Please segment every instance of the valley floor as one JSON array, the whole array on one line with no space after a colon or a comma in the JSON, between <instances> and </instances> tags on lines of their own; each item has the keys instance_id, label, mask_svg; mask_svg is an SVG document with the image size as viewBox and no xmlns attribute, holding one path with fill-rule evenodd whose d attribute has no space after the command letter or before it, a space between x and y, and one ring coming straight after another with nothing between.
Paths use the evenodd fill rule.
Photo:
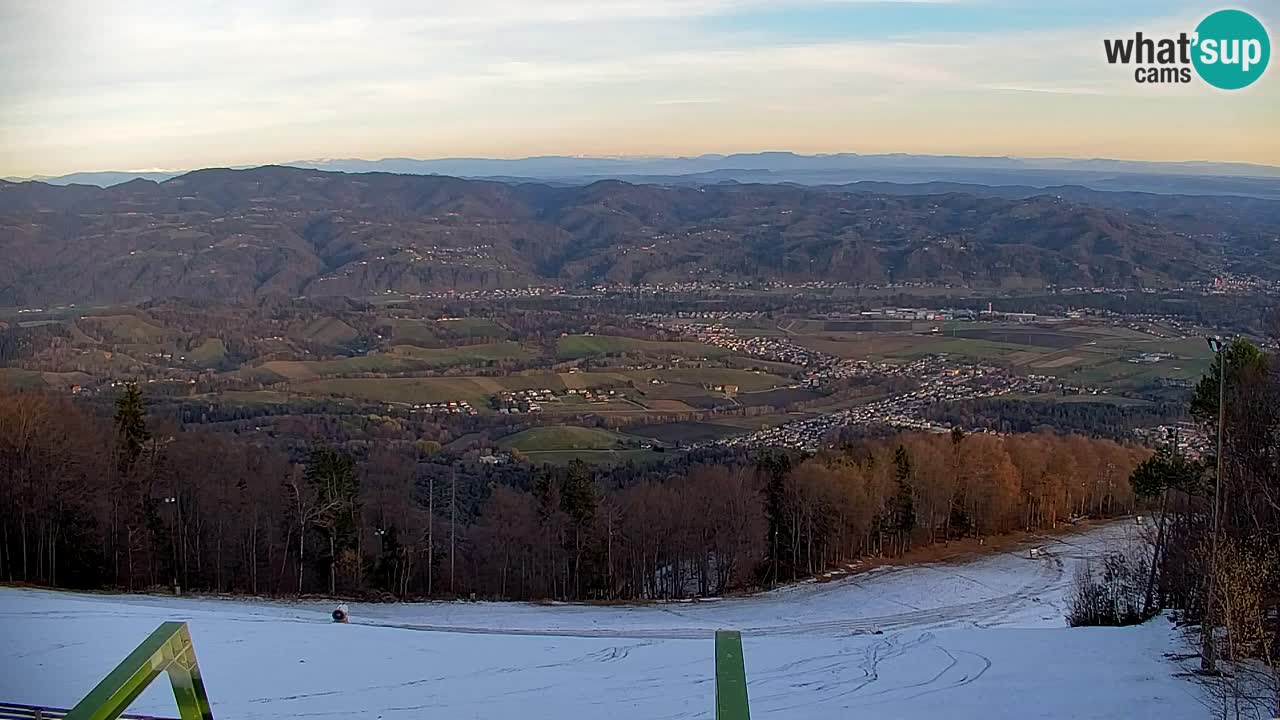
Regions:
<instances>
[{"instance_id":1,"label":"valley floor","mask_svg":"<svg viewBox=\"0 0 1280 720\"><path fill-rule=\"evenodd\" d=\"M1065 628L1063 618L1074 568L1110 547L1135 540L1136 525L1116 523L1082 533L1044 539L1044 555L1032 560L1024 547L969 562L886 568L825 583L806 583L750 597L698 602L616 607L499 603L352 604L350 625L329 623L329 603L71 594L7 588L0 590L0 701L67 707L84 694L162 620L188 621L217 718L542 718L679 719L712 717L714 688L713 631L742 629L752 715L756 719L1091 718L1150 717L1174 720L1209 717L1198 688L1167 655L1183 651L1183 641L1163 618L1135 628ZM131 710L177 717L173 699L163 683L137 699Z\"/></svg>"}]
</instances>

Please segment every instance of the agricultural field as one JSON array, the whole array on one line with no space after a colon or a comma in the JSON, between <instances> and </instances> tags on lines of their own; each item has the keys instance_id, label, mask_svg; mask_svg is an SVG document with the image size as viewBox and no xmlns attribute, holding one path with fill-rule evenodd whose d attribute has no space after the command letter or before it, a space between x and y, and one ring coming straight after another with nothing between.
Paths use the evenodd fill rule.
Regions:
<instances>
[{"instance_id":1,"label":"agricultural field","mask_svg":"<svg viewBox=\"0 0 1280 720\"><path fill-rule=\"evenodd\" d=\"M615 354L632 353L698 358L722 357L730 353L726 349L695 342L680 341L664 342L617 336L595 335L569 335L559 339L557 343L556 354L559 359L568 360Z\"/></svg>"},{"instance_id":2,"label":"agricultural field","mask_svg":"<svg viewBox=\"0 0 1280 720\"><path fill-rule=\"evenodd\" d=\"M518 451L534 462L562 465L578 459L591 463L647 462L662 457L662 453L643 446L651 442L644 438L626 435L602 429L573 426L545 426L531 428L500 439L497 444L500 448Z\"/></svg>"},{"instance_id":3,"label":"agricultural field","mask_svg":"<svg viewBox=\"0 0 1280 720\"><path fill-rule=\"evenodd\" d=\"M77 326L87 335L104 342L146 344L162 342L172 336L170 332L133 315L102 315L89 318L83 318L77 322Z\"/></svg>"},{"instance_id":4,"label":"agricultural field","mask_svg":"<svg viewBox=\"0 0 1280 720\"><path fill-rule=\"evenodd\" d=\"M636 439L603 429L564 425L566 426L544 426L531 428L499 439L497 444L504 449L512 449L527 453L551 450L613 450L636 444Z\"/></svg>"},{"instance_id":5,"label":"agricultural field","mask_svg":"<svg viewBox=\"0 0 1280 720\"><path fill-rule=\"evenodd\" d=\"M414 345L426 348L447 348L454 345L470 343L480 340L509 340L512 334L503 326L488 318L455 318L436 320L392 317L380 319L380 332L387 336L394 345Z\"/></svg>"},{"instance_id":6,"label":"agricultural field","mask_svg":"<svg viewBox=\"0 0 1280 720\"><path fill-rule=\"evenodd\" d=\"M453 378L431 377L427 378L375 378L325 379L291 384L290 388L297 393L315 396L335 396L375 402L419 404L466 400L479 407L487 403L489 398L506 388L499 382L505 378Z\"/></svg>"},{"instance_id":7,"label":"agricultural field","mask_svg":"<svg viewBox=\"0 0 1280 720\"><path fill-rule=\"evenodd\" d=\"M524 390L547 389L562 393L569 390L596 389L617 389L629 399L677 399L702 398L718 393L710 388L737 385L744 392L772 389L791 385L788 379L760 372L722 368L678 368L663 370L632 370L615 372L533 373L485 377L361 378L312 380L301 378L293 382L290 389L308 395L335 395L380 402L428 403L466 400L483 407L491 397L503 392ZM263 366L276 373L271 362ZM632 406L630 410L643 411L640 407Z\"/></svg>"},{"instance_id":8,"label":"agricultural field","mask_svg":"<svg viewBox=\"0 0 1280 720\"><path fill-rule=\"evenodd\" d=\"M46 372L13 368L0 368L0 388L23 390L31 389L48 388L68 389L75 385L83 384L90 380L90 376L81 372L70 372L64 373Z\"/></svg>"},{"instance_id":9,"label":"agricultural field","mask_svg":"<svg viewBox=\"0 0 1280 720\"><path fill-rule=\"evenodd\" d=\"M1055 376L1067 383L1130 390L1149 386L1163 379L1187 381L1201 377L1209 368L1211 354L1202 338L1178 336L1168 329L1151 325L1150 333L1129 327L1082 324L949 322L940 332L830 332L818 328L818 321L784 321L783 326L794 331L788 339L803 347L845 358L904 363L927 355L946 354L962 361L988 363L1014 368L1027 373ZM1147 354L1168 354L1152 362L1129 362Z\"/></svg>"},{"instance_id":10,"label":"agricultural field","mask_svg":"<svg viewBox=\"0 0 1280 720\"><path fill-rule=\"evenodd\" d=\"M451 318L432 321L436 329L451 337L468 338L505 338L509 336L509 331L494 320L486 318Z\"/></svg>"},{"instance_id":11,"label":"agricultural field","mask_svg":"<svg viewBox=\"0 0 1280 720\"><path fill-rule=\"evenodd\" d=\"M669 444L678 445L711 441L745 433L744 428L710 422L690 421L677 422L629 426L625 429L629 434L652 439Z\"/></svg>"},{"instance_id":12,"label":"agricultural field","mask_svg":"<svg viewBox=\"0 0 1280 720\"><path fill-rule=\"evenodd\" d=\"M379 330L390 337L391 342L398 344L410 344L428 347L440 344L440 330L434 322L400 318L391 318L384 320Z\"/></svg>"},{"instance_id":13,"label":"agricultural field","mask_svg":"<svg viewBox=\"0 0 1280 720\"><path fill-rule=\"evenodd\" d=\"M328 317L322 317L311 321L302 328L299 334L303 339L324 345L339 346L354 341L359 335L357 331L340 319Z\"/></svg>"},{"instance_id":14,"label":"agricultural field","mask_svg":"<svg viewBox=\"0 0 1280 720\"><path fill-rule=\"evenodd\" d=\"M242 378L269 381L272 375L283 381L302 382L328 377L337 377L376 373L390 374L443 369L454 366L479 366L502 362L534 359L538 355L515 342L505 341L498 343L462 346L447 348L424 348L411 345L396 345L381 353L372 353L362 356L316 361L279 360L266 362L254 368L246 368L238 373Z\"/></svg>"},{"instance_id":15,"label":"agricultural field","mask_svg":"<svg viewBox=\"0 0 1280 720\"><path fill-rule=\"evenodd\" d=\"M721 359L728 367L750 370L762 370L773 375L788 376L803 374L807 370L802 366L790 363L767 360L745 356L734 356Z\"/></svg>"},{"instance_id":16,"label":"agricultural field","mask_svg":"<svg viewBox=\"0 0 1280 720\"><path fill-rule=\"evenodd\" d=\"M319 361L269 361L253 370L268 372L292 382L306 381L324 377L355 375L367 373L384 373L407 372L427 365L412 360L381 354L372 354L365 356L353 357Z\"/></svg>"},{"instance_id":17,"label":"agricultural field","mask_svg":"<svg viewBox=\"0 0 1280 720\"><path fill-rule=\"evenodd\" d=\"M207 338L198 346L190 351L187 355L191 362L201 367L213 368L221 365L226 359L226 348L224 342L218 338Z\"/></svg>"},{"instance_id":18,"label":"agricultural field","mask_svg":"<svg viewBox=\"0 0 1280 720\"><path fill-rule=\"evenodd\" d=\"M425 348L412 345L400 345L391 347L386 354L421 362L427 367L437 368L464 365L474 365L507 361L531 360L537 358L538 354L513 341L502 342L444 348Z\"/></svg>"},{"instance_id":19,"label":"agricultural field","mask_svg":"<svg viewBox=\"0 0 1280 720\"><path fill-rule=\"evenodd\" d=\"M803 388L783 388L771 390L738 394L735 399L739 405L746 407L766 406L783 407L802 402L808 402L821 399L823 395L815 391Z\"/></svg>"},{"instance_id":20,"label":"agricultural field","mask_svg":"<svg viewBox=\"0 0 1280 720\"><path fill-rule=\"evenodd\" d=\"M47 387L43 372L15 368L0 368L0 388L24 390Z\"/></svg>"},{"instance_id":21,"label":"agricultural field","mask_svg":"<svg viewBox=\"0 0 1280 720\"><path fill-rule=\"evenodd\" d=\"M736 385L741 393L768 390L793 384L789 379L759 371L753 371L728 368L673 368L668 370L648 371L626 371L618 374L640 381L648 381L655 378L667 383L709 387L729 385Z\"/></svg>"}]
</instances>

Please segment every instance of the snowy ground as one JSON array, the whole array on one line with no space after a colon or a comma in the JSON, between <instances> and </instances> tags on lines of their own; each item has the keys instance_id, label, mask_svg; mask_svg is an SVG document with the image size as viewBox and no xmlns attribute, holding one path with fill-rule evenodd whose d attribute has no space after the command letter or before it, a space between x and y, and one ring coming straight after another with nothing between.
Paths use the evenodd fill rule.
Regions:
<instances>
[{"instance_id":1,"label":"snowy ground","mask_svg":"<svg viewBox=\"0 0 1280 720\"><path fill-rule=\"evenodd\" d=\"M742 629L754 719L1087 718L1156 717L1166 720L1208 717L1196 688L1165 655L1183 647L1165 620L1125 629L1066 629L1062 612L1075 566L1110 545L1126 542L1135 525L1121 523L1045 542L1049 555L1031 560L1024 549L963 564L888 569L829 583L810 583L748 598L630 607L465 603L352 605L352 625L331 624L328 604L134 596L98 596L0 588L0 701L64 706L74 703L161 621L188 620L217 718L345 717L380 718L602 718L616 719L711 718L714 689L711 633L720 628ZM166 687L150 689L131 710L177 716Z\"/></svg>"}]
</instances>

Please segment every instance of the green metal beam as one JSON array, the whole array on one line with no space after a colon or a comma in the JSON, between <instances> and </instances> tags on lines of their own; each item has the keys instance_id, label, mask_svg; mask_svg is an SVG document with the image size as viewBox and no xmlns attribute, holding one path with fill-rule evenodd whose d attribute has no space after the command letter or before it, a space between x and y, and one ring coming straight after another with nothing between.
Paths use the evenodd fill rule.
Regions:
<instances>
[{"instance_id":1,"label":"green metal beam","mask_svg":"<svg viewBox=\"0 0 1280 720\"><path fill-rule=\"evenodd\" d=\"M187 625L180 622L164 622L154 631L66 715L66 720L113 720L121 716L131 703L162 673L168 673L181 720L212 720L213 716L199 669Z\"/></svg>"},{"instance_id":2,"label":"green metal beam","mask_svg":"<svg viewBox=\"0 0 1280 720\"><path fill-rule=\"evenodd\" d=\"M162 624L65 716L66 720L114 720L120 717L132 702L162 673L168 674L181 720L214 720L187 626L179 622L167 622ZM715 635L716 720L750 720L741 634L737 631L717 631Z\"/></svg>"},{"instance_id":3,"label":"green metal beam","mask_svg":"<svg viewBox=\"0 0 1280 720\"><path fill-rule=\"evenodd\" d=\"M749 720L749 709L741 635L739 631L717 631L715 636L716 702L715 720Z\"/></svg>"}]
</instances>

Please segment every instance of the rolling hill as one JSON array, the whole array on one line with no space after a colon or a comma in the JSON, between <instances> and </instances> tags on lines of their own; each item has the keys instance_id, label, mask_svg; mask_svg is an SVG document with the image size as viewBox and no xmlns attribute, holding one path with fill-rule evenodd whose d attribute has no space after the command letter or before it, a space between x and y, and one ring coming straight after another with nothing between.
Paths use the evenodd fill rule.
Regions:
<instances>
[{"instance_id":1,"label":"rolling hill","mask_svg":"<svg viewBox=\"0 0 1280 720\"><path fill-rule=\"evenodd\" d=\"M1252 200L1251 225L1234 237L1232 219L1241 214L1229 199L1198 199L1193 219L1175 208L1123 209L1080 204L1051 195L1005 198L958 193L899 195L783 185L657 186L604 181L581 187L472 181L440 176L338 173L280 167L246 170L204 169L158 183L140 179L107 188L0 182L0 305L135 301L154 298L249 299L270 295L365 296L383 292L465 291L545 285L703 281L838 281L852 283L919 281L996 287L1085 286L1156 286L1209 278L1222 267L1280 276L1273 249L1276 209ZM1219 233L1196 232L1221 217Z\"/></svg>"}]
</instances>

